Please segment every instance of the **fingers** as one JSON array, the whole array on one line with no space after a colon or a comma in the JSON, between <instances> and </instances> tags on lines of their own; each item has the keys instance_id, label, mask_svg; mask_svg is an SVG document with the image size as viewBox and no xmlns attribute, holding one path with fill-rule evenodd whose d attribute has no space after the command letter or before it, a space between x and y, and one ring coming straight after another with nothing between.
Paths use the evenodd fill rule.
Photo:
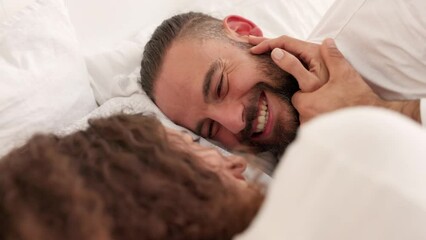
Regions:
<instances>
[{"instance_id":1,"label":"fingers","mask_svg":"<svg viewBox=\"0 0 426 240\"><path fill-rule=\"evenodd\" d=\"M271 39L264 39L264 41L260 41L260 39L252 39L254 47L251 48L251 53L256 54L261 54L274 49L275 48L280 48L285 50L289 52L298 57L304 53L317 46L316 44L311 43L300 40L284 35L277 38Z\"/></svg>"},{"instance_id":2,"label":"fingers","mask_svg":"<svg viewBox=\"0 0 426 240\"><path fill-rule=\"evenodd\" d=\"M287 72L297 79L300 89L304 92L309 92L313 91L317 89L322 85L316 76L309 71L304 66L296 57L289 53L279 48L275 48L271 53L272 58L275 63L283 70Z\"/></svg>"},{"instance_id":3,"label":"fingers","mask_svg":"<svg viewBox=\"0 0 426 240\"><path fill-rule=\"evenodd\" d=\"M304 99L305 97L309 97L307 94L300 91L297 91L292 97L291 102L292 100L292 105L295 107L299 114L299 122L301 125L308 121L310 119L311 119L313 114L310 110L309 106L304 106L306 105Z\"/></svg>"},{"instance_id":4,"label":"fingers","mask_svg":"<svg viewBox=\"0 0 426 240\"><path fill-rule=\"evenodd\" d=\"M267 39L256 44L253 45L257 45L251 48L251 53L256 54L260 54L273 50L274 48L278 48L285 49L285 44L287 40L289 37L285 36L282 36L274 39Z\"/></svg>"},{"instance_id":5,"label":"fingers","mask_svg":"<svg viewBox=\"0 0 426 240\"><path fill-rule=\"evenodd\" d=\"M282 36L274 39L270 39L259 37L249 36L249 43L256 45L250 49L251 53L256 54L262 54L271 51L276 56L272 55L275 62L280 68L294 76L298 81L300 89L304 92L308 92L316 90L328 81L328 72L324 65L320 55L320 46L316 44L310 43L286 36ZM286 58L282 56L286 54Z\"/></svg>"},{"instance_id":6,"label":"fingers","mask_svg":"<svg viewBox=\"0 0 426 240\"><path fill-rule=\"evenodd\" d=\"M268 38L255 36L251 35L249 35L248 38L248 42L253 45L257 45L266 40L268 40Z\"/></svg>"}]
</instances>

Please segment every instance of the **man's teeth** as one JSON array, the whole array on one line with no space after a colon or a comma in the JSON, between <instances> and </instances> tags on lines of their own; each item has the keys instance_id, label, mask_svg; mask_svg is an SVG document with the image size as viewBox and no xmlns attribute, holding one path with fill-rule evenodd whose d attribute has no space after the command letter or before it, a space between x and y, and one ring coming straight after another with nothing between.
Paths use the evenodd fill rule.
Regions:
<instances>
[{"instance_id":1,"label":"man's teeth","mask_svg":"<svg viewBox=\"0 0 426 240\"><path fill-rule=\"evenodd\" d=\"M265 100L264 101L263 99L262 104L259 110L259 114L257 120L258 120L258 124L257 124L255 133L259 133L264 131L265 126L268 121L268 108L267 104Z\"/></svg>"}]
</instances>

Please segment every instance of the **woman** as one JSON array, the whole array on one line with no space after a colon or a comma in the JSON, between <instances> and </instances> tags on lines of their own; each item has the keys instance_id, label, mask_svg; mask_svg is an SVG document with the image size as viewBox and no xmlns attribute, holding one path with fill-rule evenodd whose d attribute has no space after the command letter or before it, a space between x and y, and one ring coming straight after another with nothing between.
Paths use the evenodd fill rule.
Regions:
<instances>
[{"instance_id":1,"label":"woman","mask_svg":"<svg viewBox=\"0 0 426 240\"><path fill-rule=\"evenodd\" d=\"M169 239L229 239L246 228L258 210L264 198L257 186L244 182L242 174L246 165L244 158L234 156L224 157L215 150L198 145L190 137L178 132L165 130L155 117L135 115L118 115L103 119L92 120L88 129L63 137L51 135L36 135L24 146L13 151L0 161L0 239Z\"/></svg>"},{"instance_id":2,"label":"woman","mask_svg":"<svg viewBox=\"0 0 426 240\"><path fill-rule=\"evenodd\" d=\"M225 158L214 150L200 147L189 137L177 132L168 132L152 117L122 115L92 121L88 129L63 138L52 136L36 136L23 147L14 151L0 161L0 239L186 239L230 239L244 230L255 216L263 200L263 196L255 185L245 183L240 177L245 165L243 159L236 157ZM274 180L268 191L268 197L250 228L234 240L285 239L317 240L325 239L426 239L425 221L426 192L425 157L426 132L417 124L392 112L371 108L357 108L339 111L317 118L301 128L296 140L285 154L274 174Z\"/></svg>"}]
</instances>

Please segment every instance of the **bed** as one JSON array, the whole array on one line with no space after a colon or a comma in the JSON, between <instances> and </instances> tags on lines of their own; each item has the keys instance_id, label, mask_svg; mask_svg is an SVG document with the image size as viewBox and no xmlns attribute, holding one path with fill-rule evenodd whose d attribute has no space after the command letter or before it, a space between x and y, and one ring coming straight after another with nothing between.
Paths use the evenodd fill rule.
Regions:
<instances>
[{"instance_id":1,"label":"bed","mask_svg":"<svg viewBox=\"0 0 426 240\"><path fill-rule=\"evenodd\" d=\"M424 19L422 12L426 10L423 4L420 8L413 5L414 0L408 2L398 0L388 4L381 0L321 0L270 0L266 1L250 0L221 0L209 3L199 0L174 1L170 0L152 1L128 0L119 2L111 0L93 0L89 2L82 0L0 0L0 71L2 78L0 82L0 155L21 144L35 132L54 132L58 134L66 134L85 127L89 118L109 115L119 112L154 112L166 126L181 129L166 118L146 96L137 83L141 53L145 43L155 28L166 17L189 10L205 12L220 18L230 14L238 14L253 20L263 31L265 36L272 37L284 34L318 43L327 37L335 38L339 47L349 60L381 96L388 99L426 98L426 80L423 76L426 66ZM226 154L230 154L218 145L202 139L201 144L215 147ZM426 103L421 100L422 118L426 119ZM395 11L400 11L400 16L389 21L387 17ZM383 5L388 6L377 14L376 9Z\"/></svg>"},{"instance_id":2,"label":"bed","mask_svg":"<svg viewBox=\"0 0 426 240\"><path fill-rule=\"evenodd\" d=\"M140 58L143 47L153 30L165 18L174 14L191 10L205 12L221 18L229 14L238 14L246 16L258 24L267 36L275 36L287 34L303 39L307 37L334 0L324 0L320 2L312 0L270 0L266 1L248 0L220 0L207 3L200 0L175 1L171 0L151 1L129 0L124 1L102 0L0 0L0 70L2 78L0 86L0 154L4 154L10 149L21 144L35 132L54 132L64 134L83 128L90 117L105 116L121 111L132 112L155 112L167 126L179 128L165 118L145 95L137 84ZM213 145L203 139L202 144Z\"/></svg>"},{"instance_id":3,"label":"bed","mask_svg":"<svg viewBox=\"0 0 426 240\"><path fill-rule=\"evenodd\" d=\"M0 0L0 155L21 144L35 132L53 132L59 134L66 134L85 127L89 118L109 115L120 112L154 112L166 126L179 129L162 114L137 85L141 50L154 28L165 18L174 14L190 10L202 11L221 18L229 14L237 14L247 17L260 26L266 36L272 37L284 34L318 43L326 37L333 37L344 54L376 91L386 99L421 99L422 122L426 123L426 47L424 43L426 36L426 3L421 0L264 0L220 0L216 1L186 0L177 1L169 0L148 1L142 0L90 0ZM261 236L268 232L275 239L281 239L274 231L280 232L280 225L266 223L253 226L252 231ZM275 210L279 202L267 201L262 216L271 214L276 216ZM304 219L309 219L309 215L299 215L298 228L306 227ZM229 155L224 149L202 138L201 144L212 146ZM324 229L326 222L320 220L315 222L315 229ZM294 233L293 239L311 239L308 234L303 238ZM343 186L353 184L348 181L338 183ZM288 222L290 227L294 219L290 215ZM299 189L296 181L292 185L293 189ZM352 190L344 186L343 193ZM285 205L286 209L292 209L292 205ZM341 210L348 209L343 203ZM327 197L324 202L331 201Z\"/></svg>"},{"instance_id":4,"label":"bed","mask_svg":"<svg viewBox=\"0 0 426 240\"><path fill-rule=\"evenodd\" d=\"M206 12L220 18L230 14L238 14L253 20L263 31L265 36L272 37L284 34L318 43L326 37L333 37L344 54L383 97L390 99L413 98L425 98L425 83L424 72L426 68L425 47L422 41L426 38L424 28L426 24L422 14L423 9L412 9L411 4L401 0L386 5L391 6L379 16L372 13L385 0L358 0L354 1L314 0L221 0L209 3L199 0L174 1L170 0L152 1L128 0L119 2L111 0L93 0L88 2L83 0L0 0L0 72L2 77L0 87L0 156L10 149L21 144L35 132L55 132L59 134L66 134L86 126L88 118L108 115L119 112L154 112L167 127L180 128L169 121L146 96L137 83L141 53L145 43L156 26L166 17L189 10ZM384 20L393 10L402 9L400 18L394 18L395 24ZM227 154L221 147L203 139L200 143L215 147ZM422 99L422 114L426 115L425 104ZM401 34L395 38L395 27ZM386 31L386 24L394 26ZM401 50L392 51L395 47ZM411 29L412 24L417 28Z\"/></svg>"}]
</instances>

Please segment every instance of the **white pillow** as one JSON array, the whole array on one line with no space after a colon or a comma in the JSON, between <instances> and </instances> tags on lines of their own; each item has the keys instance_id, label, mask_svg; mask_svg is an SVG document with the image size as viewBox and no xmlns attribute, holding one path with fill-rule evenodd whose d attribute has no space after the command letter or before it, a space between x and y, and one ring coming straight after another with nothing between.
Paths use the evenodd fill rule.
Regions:
<instances>
[{"instance_id":1,"label":"white pillow","mask_svg":"<svg viewBox=\"0 0 426 240\"><path fill-rule=\"evenodd\" d=\"M4 154L13 147L22 143L35 132L47 132L66 126L84 116L97 107L89 82L88 75L84 60L81 55L73 27L70 23L66 9L62 0L36 0L0 25L0 127L0 155Z\"/></svg>"},{"instance_id":2,"label":"white pillow","mask_svg":"<svg viewBox=\"0 0 426 240\"><path fill-rule=\"evenodd\" d=\"M86 0L69 0L68 5L71 17L82 42L86 56L86 60L97 102L101 104L113 97L129 96L141 91L140 86L123 78L139 67L144 46L157 26L165 19L175 14L190 11L199 11L207 13L219 18L232 14L241 15L255 22L263 31L265 35L271 37L286 34L305 39L334 0L324 0L320 2L313 0L290 0L286 1L278 0L259 1L255 0L235 1L221 0L210 2L202 0L187 0L177 3L172 0L159 0L148 4L144 1L125 0L119 3L111 0L104 4L105 0L93 0L88 4ZM87 10L81 12L83 7Z\"/></svg>"},{"instance_id":3,"label":"white pillow","mask_svg":"<svg viewBox=\"0 0 426 240\"><path fill-rule=\"evenodd\" d=\"M147 40L147 34L143 33L124 41L110 50L91 55L90 57L86 57L86 64L91 77L91 83L97 103L101 105L113 97L122 97L129 96L135 93L143 93L142 87L138 84L138 80L141 58L144 45ZM136 78L133 76L137 75Z\"/></svg>"},{"instance_id":4,"label":"white pillow","mask_svg":"<svg viewBox=\"0 0 426 240\"><path fill-rule=\"evenodd\" d=\"M262 1L256 0L217 0L213 1L197 0L158 0L154 1L146 0L65 0L72 21L85 54L90 55L110 50L118 43L145 29L147 35L151 34L150 27L158 25L166 18L174 14L189 11L200 11L212 14L219 17L223 17L229 14L239 14L250 19L263 28L265 35L270 36L276 34L287 34L304 38L310 33L321 17L334 0L266 0Z\"/></svg>"},{"instance_id":5,"label":"white pillow","mask_svg":"<svg viewBox=\"0 0 426 240\"><path fill-rule=\"evenodd\" d=\"M12 16L21 9L28 5L30 3L34 1L35 0L0 0L0 21L3 21L8 18Z\"/></svg>"}]
</instances>

